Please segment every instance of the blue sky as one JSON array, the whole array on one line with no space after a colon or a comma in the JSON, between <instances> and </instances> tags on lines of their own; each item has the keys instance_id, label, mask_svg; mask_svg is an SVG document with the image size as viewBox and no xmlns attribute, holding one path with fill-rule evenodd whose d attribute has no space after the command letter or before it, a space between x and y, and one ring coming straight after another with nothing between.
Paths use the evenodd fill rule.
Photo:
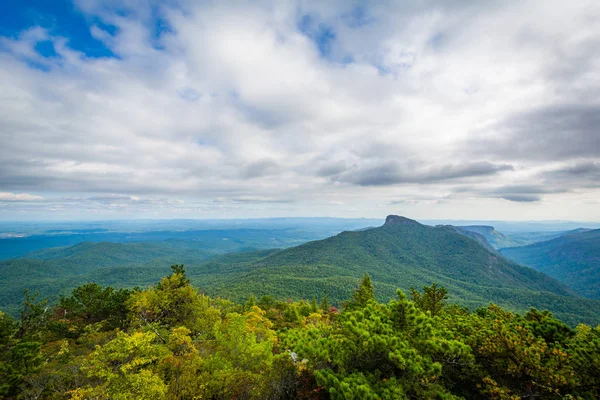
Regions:
<instances>
[{"instance_id":1,"label":"blue sky","mask_svg":"<svg viewBox=\"0 0 600 400\"><path fill-rule=\"evenodd\" d=\"M421 219L547 219L600 220L600 99L600 5L593 1L549 1L542 9L537 1L414 1L400 2L340 1L238 2L129 0L23 1L8 0L0 2L0 219L123 218L201 218L291 216L381 217L393 213Z\"/></svg>"},{"instance_id":2,"label":"blue sky","mask_svg":"<svg viewBox=\"0 0 600 400\"><path fill-rule=\"evenodd\" d=\"M73 2L66 0L6 0L0 3L0 35L15 38L24 30L37 26L47 29L50 35L68 38L68 43L70 47L85 54L89 57L110 57L114 56L109 47L105 46L103 42L94 38L90 31L90 23L99 24L104 29L114 34L116 30L115 26L103 25L101 19L84 14ZM37 48L41 55L51 57L56 55L53 47L49 41L39 42Z\"/></svg>"}]
</instances>

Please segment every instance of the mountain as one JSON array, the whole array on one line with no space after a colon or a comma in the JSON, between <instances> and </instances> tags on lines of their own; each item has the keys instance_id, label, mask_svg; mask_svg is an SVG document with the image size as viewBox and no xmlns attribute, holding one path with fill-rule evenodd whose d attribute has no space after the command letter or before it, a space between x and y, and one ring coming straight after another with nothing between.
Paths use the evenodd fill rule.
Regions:
<instances>
[{"instance_id":1,"label":"mountain","mask_svg":"<svg viewBox=\"0 0 600 400\"><path fill-rule=\"evenodd\" d=\"M309 242L296 247L217 255L222 249L207 249L194 241L171 241L136 243L89 243L31 253L28 257L0 262L0 309L16 314L24 288L28 288L53 301L73 288L89 281L116 287L142 287L153 283L168 273L170 264L185 264L188 276L195 285L208 294L244 300L251 294L258 296L271 295L281 298L319 298L326 294L335 305L349 298L359 280L367 271L372 277L379 300L394 298L397 287L408 291L412 285L418 288L435 282L448 288L451 301L473 308L484 306L492 302L516 311L524 311L531 307L551 310L560 318L570 323L585 322L593 324L600 322L600 302L577 297L567 286L541 273L508 260L493 250L482 245L480 237L470 237L449 226L429 227L404 217L389 216L383 226L359 231L346 231L327 239Z\"/></svg>"},{"instance_id":2,"label":"mountain","mask_svg":"<svg viewBox=\"0 0 600 400\"><path fill-rule=\"evenodd\" d=\"M345 232L330 238L263 255L253 261L248 254L246 260L214 259L201 266L188 269L193 282L211 294L217 294L239 299L251 292L258 296L267 294L282 297L306 298L326 296L335 303L349 297L358 280L366 271L371 275L379 299L393 298L397 287L407 291L411 286L420 287L436 282L448 288L451 300L473 308L486 305L492 302L517 311L523 311L531 307L551 310L562 319L574 323L581 321L600 322L600 302L579 298L566 286L551 278L530 268L521 266L484 247L475 240L457 232L453 227L443 226L431 227L403 217L389 216L383 226L363 231Z\"/></svg>"},{"instance_id":3,"label":"mountain","mask_svg":"<svg viewBox=\"0 0 600 400\"><path fill-rule=\"evenodd\" d=\"M573 233L563 235L557 238L521 247L502 249L502 254L515 261L524 264L555 278L568 285L577 293L583 296L595 299L600 299L600 229L594 230L577 230Z\"/></svg>"}]
</instances>

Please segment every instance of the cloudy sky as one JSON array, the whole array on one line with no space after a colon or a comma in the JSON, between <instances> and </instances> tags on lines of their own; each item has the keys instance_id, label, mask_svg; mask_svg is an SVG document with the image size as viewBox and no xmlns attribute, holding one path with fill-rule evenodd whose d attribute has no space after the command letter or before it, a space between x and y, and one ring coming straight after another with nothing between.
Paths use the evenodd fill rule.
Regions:
<instances>
[{"instance_id":1,"label":"cloudy sky","mask_svg":"<svg viewBox=\"0 0 600 400\"><path fill-rule=\"evenodd\" d=\"M415 218L600 221L600 1L512 1L325 1L74 0L3 0L0 5L0 219L207 218L282 216L382 217L393 212Z\"/></svg>"}]
</instances>

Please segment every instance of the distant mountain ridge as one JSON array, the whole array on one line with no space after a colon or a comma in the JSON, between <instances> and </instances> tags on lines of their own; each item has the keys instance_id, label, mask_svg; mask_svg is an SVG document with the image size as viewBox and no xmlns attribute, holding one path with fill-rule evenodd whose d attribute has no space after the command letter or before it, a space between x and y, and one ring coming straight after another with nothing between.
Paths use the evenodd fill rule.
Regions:
<instances>
[{"instance_id":1,"label":"distant mountain ridge","mask_svg":"<svg viewBox=\"0 0 600 400\"><path fill-rule=\"evenodd\" d=\"M438 225L435 227L445 227L449 229L454 229L458 233L471 238L478 242L487 249L492 252L496 253L497 249L492 246L484 235L480 234L480 233L459 227L450 225Z\"/></svg>"},{"instance_id":2,"label":"distant mountain ridge","mask_svg":"<svg viewBox=\"0 0 600 400\"><path fill-rule=\"evenodd\" d=\"M496 230L493 226L477 225L473 225L471 226L458 226L457 228L461 229L465 231L476 233L484 237L491 246L496 249L508 247L520 246L524 244L523 242L520 242L506 236L500 232Z\"/></svg>"},{"instance_id":3,"label":"distant mountain ridge","mask_svg":"<svg viewBox=\"0 0 600 400\"><path fill-rule=\"evenodd\" d=\"M595 299L600 299L600 229L594 230L580 229L553 239L521 247L501 249L502 254L511 259L551 276L568 285L577 293L583 296Z\"/></svg>"}]
</instances>

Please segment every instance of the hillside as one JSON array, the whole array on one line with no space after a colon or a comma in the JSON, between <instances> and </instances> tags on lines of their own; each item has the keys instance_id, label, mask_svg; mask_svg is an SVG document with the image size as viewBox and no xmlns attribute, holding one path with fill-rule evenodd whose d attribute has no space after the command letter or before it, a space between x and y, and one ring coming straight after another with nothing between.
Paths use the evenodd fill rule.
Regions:
<instances>
[{"instance_id":1,"label":"hillside","mask_svg":"<svg viewBox=\"0 0 600 400\"><path fill-rule=\"evenodd\" d=\"M25 258L0 261L0 308L14 314L18 308L25 289L36 292L52 301L57 300L59 295L67 293L76 286L94 280L105 285L110 284L120 287L128 286L145 285L161 277L165 267L174 263L184 263L201 262L218 253L209 251L191 242L168 241L153 243L82 243L72 246L43 250L31 253Z\"/></svg>"},{"instance_id":2,"label":"hillside","mask_svg":"<svg viewBox=\"0 0 600 400\"><path fill-rule=\"evenodd\" d=\"M551 310L565 320L572 322L579 320L600 321L598 310L600 303L575 297L572 291L557 281L532 269L518 265L483 247L476 241L460 234L450 227L429 227L405 218L390 216L383 226L359 232L345 232L324 240L311 242L262 257L258 260L234 261L215 259L197 268L188 269L193 281L209 293L229 296L238 299L250 292L258 296L268 294L284 297L309 298L325 294L336 303L348 297L358 278L366 272L371 274L380 299L388 299L394 296L396 287L407 291L411 286L419 287L435 282L447 287L452 300L473 308L494 302L509 308L522 311L532 307Z\"/></svg>"},{"instance_id":3,"label":"hillside","mask_svg":"<svg viewBox=\"0 0 600 400\"><path fill-rule=\"evenodd\" d=\"M554 239L521 247L502 249L502 254L511 259L540 271L568 285L577 293L583 296L595 299L600 299L600 229L595 230L585 230L561 236Z\"/></svg>"}]
</instances>

